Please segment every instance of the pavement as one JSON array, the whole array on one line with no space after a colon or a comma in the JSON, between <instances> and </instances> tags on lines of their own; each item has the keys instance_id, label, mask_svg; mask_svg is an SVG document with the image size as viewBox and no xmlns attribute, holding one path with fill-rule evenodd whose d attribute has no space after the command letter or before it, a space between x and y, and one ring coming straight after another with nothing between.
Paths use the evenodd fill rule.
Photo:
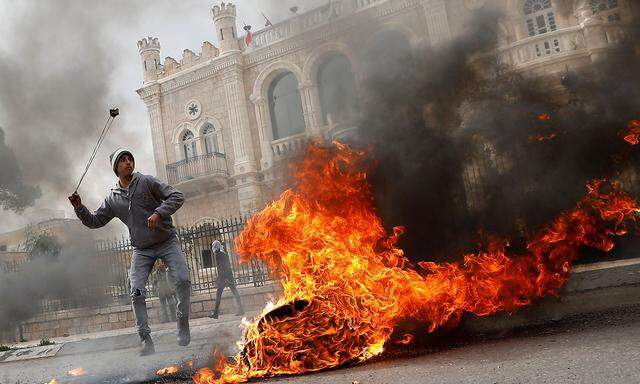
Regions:
<instances>
[{"instance_id":1,"label":"pavement","mask_svg":"<svg viewBox=\"0 0 640 384\"><path fill-rule=\"evenodd\" d=\"M601 382L605 380L593 381L586 373L591 365L605 371L600 377L610 382L640 382L638 377L630 381L615 381L628 379L640 369L640 356L637 346L640 341L640 322L625 319L640 319L640 258L576 266L559 298L548 298L513 314L500 314L488 317L466 317L455 335L459 340L445 338L443 346L460 345L460 340L476 340L462 349L433 353L433 345L426 349L414 345L411 350L419 356L394 358L393 351L385 355L382 360L351 369L333 371L296 378L270 379L276 383L390 383L402 380L406 383L450 383ZM176 346L175 323L152 325L157 354L142 358L137 355L137 334L133 328L51 339L56 344L37 348L37 342L16 344L16 349L0 354L0 384L49 383L54 377L58 383L155 383L190 382L190 363L195 367L207 365L214 349L232 356L236 351L235 342L241 339L240 317L223 315L217 320L207 318L191 320L192 342L187 348ZM561 349L554 349L559 338L543 336L532 345L530 340L510 337L523 329L540 328L542 333L558 324L576 319L580 325L585 315L613 313L621 309L627 312L619 327L595 326L585 334L573 333L565 339ZM181 364L183 373L166 377L155 374L158 369ZM87 373L77 379L69 375L70 370L82 367ZM619 371L617 364L629 363L626 371ZM566 376L561 369L573 370L574 376ZM608 314L598 317L606 325ZM248 313L246 317L251 318L258 313ZM555 374L563 380L552 380ZM568 330L581 328L573 325ZM485 343L485 339L498 340ZM426 343L435 343L431 338ZM546 358L548 351L554 352Z\"/></svg>"},{"instance_id":2,"label":"pavement","mask_svg":"<svg viewBox=\"0 0 640 384\"><path fill-rule=\"evenodd\" d=\"M562 321L529 328L493 339L454 340L455 346L436 349L427 348L404 354L393 353L375 361L355 367L293 377L263 380L264 384L492 384L630 384L640 383L640 306L618 308L609 311L575 316Z\"/></svg>"},{"instance_id":3,"label":"pavement","mask_svg":"<svg viewBox=\"0 0 640 384\"><path fill-rule=\"evenodd\" d=\"M39 342L22 343L11 346L18 348L0 354L0 383L5 384L50 383L53 378L58 384L73 383L77 384L92 383L124 384L152 381L161 377L155 373L160 369L172 366L182 366L187 368L191 361L195 367L208 365L211 354L216 350L231 356L237 352L235 343L242 338L241 317L223 314L216 320L208 318L194 319L190 321L192 340L188 347L179 347L176 342L176 323L155 324L151 326L156 352L153 356L138 357L138 337L135 329L131 328L51 339L55 344L43 347L35 346ZM79 368L85 369L86 374L76 378L70 375L69 371ZM246 317L251 318L259 313L246 313ZM188 373L180 376L185 379L191 377ZM42 350L51 350L44 354Z\"/></svg>"}]
</instances>

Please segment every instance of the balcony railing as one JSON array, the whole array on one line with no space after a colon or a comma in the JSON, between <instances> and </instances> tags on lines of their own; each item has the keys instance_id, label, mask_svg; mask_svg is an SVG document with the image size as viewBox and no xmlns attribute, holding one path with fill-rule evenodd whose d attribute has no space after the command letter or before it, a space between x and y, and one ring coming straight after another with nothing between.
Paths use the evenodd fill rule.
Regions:
<instances>
[{"instance_id":1,"label":"balcony railing","mask_svg":"<svg viewBox=\"0 0 640 384\"><path fill-rule=\"evenodd\" d=\"M273 141L272 141L271 145L273 153L275 159L280 159L285 158L289 156L298 152L304 148L307 141L307 133L302 133L296 135Z\"/></svg>"},{"instance_id":2,"label":"balcony railing","mask_svg":"<svg viewBox=\"0 0 640 384\"><path fill-rule=\"evenodd\" d=\"M390 0L342 0L318 7L309 11L275 24L273 26L257 31L253 35L253 43L249 50L258 49L281 41L299 33L305 31L327 24L338 18L348 14L355 13L360 11L385 2Z\"/></svg>"},{"instance_id":3,"label":"balcony railing","mask_svg":"<svg viewBox=\"0 0 640 384\"><path fill-rule=\"evenodd\" d=\"M586 52L586 47L585 40L582 29L578 26L567 28L527 38L516 42L500 49L500 58L502 63L517 68L545 61L550 58L558 58L568 56L575 54L582 54Z\"/></svg>"},{"instance_id":4,"label":"balcony railing","mask_svg":"<svg viewBox=\"0 0 640 384\"><path fill-rule=\"evenodd\" d=\"M190 180L205 176L229 176L226 161L226 156L221 153L214 153L186 159L176 163L170 164L166 166L167 171L168 183L175 185Z\"/></svg>"}]
</instances>

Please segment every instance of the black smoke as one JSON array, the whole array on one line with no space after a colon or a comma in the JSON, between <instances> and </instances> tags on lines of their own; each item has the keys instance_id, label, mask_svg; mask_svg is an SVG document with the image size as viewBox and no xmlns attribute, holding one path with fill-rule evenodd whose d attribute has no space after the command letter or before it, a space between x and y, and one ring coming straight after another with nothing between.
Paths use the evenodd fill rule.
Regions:
<instances>
[{"instance_id":1,"label":"black smoke","mask_svg":"<svg viewBox=\"0 0 640 384\"><path fill-rule=\"evenodd\" d=\"M19 212L28 206L32 205L41 193L39 188L25 184L14 153L6 144L3 130L0 126L0 164L2 165L0 168L0 208Z\"/></svg>"},{"instance_id":2,"label":"black smoke","mask_svg":"<svg viewBox=\"0 0 640 384\"><path fill-rule=\"evenodd\" d=\"M486 242L488 236L510 239L515 250L523 245L523 239L564 210L571 208L585 193L585 182L597 178L622 176L637 164L637 152L618 136L631 119L640 119L640 58L637 47L637 27L629 28L626 42L593 64L542 77L526 76L502 64L495 53L499 13L482 12L477 14L467 33L446 46L435 48L425 47L411 53L399 54L377 67L370 68L361 131L362 143L373 148L377 169L372 176L377 206L386 226L404 225L407 229L400 245L412 260L452 260Z\"/></svg>"}]
</instances>

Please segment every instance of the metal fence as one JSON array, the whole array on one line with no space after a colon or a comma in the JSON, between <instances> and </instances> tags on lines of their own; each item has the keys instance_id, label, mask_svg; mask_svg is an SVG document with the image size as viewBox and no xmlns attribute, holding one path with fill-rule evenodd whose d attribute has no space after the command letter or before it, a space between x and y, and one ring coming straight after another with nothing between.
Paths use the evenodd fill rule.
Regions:
<instances>
[{"instance_id":1,"label":"metal fence","mask_svg":"<svg viewBox=\"0 0 640 384\"><path fill-rule=\"evenodd\" d=\"M240 263L235 247L235 239L243 229L246 223L247 218L236 218L213 223L206 223L192 227L178 228L177 232L181 246L189 267L193 293L213 293L217 287L217 270L211 250L211 243L215 240L220 240L229 256L236 284L240 286L261 286L274 278L265 263L254 259L246 263ZM99 281L71 297L58 298L54 297L42 298L42 313L83 307L102 307L112 305L126 304L130 302L128 272L133 250L129 239L109 241L101 241L97 243L96 269L103 272ZM19 272L22 266L30 261L0 263L0 267L7 273ZM154 285L153 273L158 273L153 269L147 284L148 297L157 297L157 289Z\"/></svg>"},{"instance_id":2,"label":"metal fence","mask_svg":"<svg viewBox=\"0 0 640 384\"><path fill-rule=\"evenodd\" d=\"M236 285L241 286L245 285L260 286L273 279L268 267L263 262L253 259L247 263L240 263L235 247L235 239L243 229L247 218L235 218L214 223L206 223L192 227L180 228L177 231L181 246L189 267L191 278L192 292L210 292L217 288L217 271L211 249L211 243L215 240L219 240L223 245L230 258ZM101 255L101 259L107 261L108 273L111 277L112 284L106 288L111 297L129 300L128 270L133 251L129 238L120 241L108 242L102 242L98 244L98 251ZM157 296L157 289L153 285L153 271L146 287L150 297Z\"/></svg>"}]
</instances>

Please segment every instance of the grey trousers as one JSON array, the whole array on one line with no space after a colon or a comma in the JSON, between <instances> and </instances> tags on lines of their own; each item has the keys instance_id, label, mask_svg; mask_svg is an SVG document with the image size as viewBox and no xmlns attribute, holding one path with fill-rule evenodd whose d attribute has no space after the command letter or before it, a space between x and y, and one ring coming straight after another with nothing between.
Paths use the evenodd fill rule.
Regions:
<instances>
[{"instance_id":1,"label":"grey trousers","mask_svg":"<svg viewBox=\"0 0 640 384\"><path fill-rule=\"evenodd\" d=\"M161 259L167 267L171 278L176 287L177 310L175 315L179 318L185 318L189 317L191 287L188 267L179 242L176 235L164 242L145 249L134 249L129 272L129 277L131 289L132 305L138 331L141 336L150 333L146 303L146 284L150 273L157 259Z\"/></svg>"}]
</instances>

